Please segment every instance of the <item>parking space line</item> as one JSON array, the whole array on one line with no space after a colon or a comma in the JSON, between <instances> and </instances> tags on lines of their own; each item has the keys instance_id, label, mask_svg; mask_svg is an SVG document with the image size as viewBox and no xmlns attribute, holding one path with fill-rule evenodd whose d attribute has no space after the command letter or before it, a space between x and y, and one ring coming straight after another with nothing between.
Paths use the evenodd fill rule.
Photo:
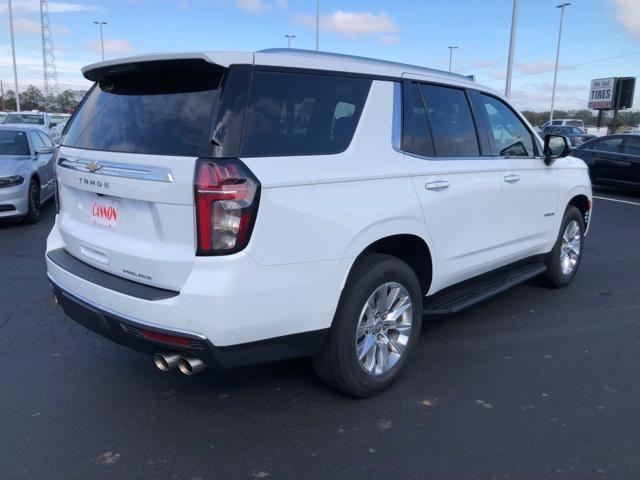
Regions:
<instances>
[{"instance_id":1,"label":"parking space line","mask_svg":"<svg viewBox=\"0 0 640 480\"><path fill-rule=\"evenodd\" d=\"M640 206L640 203L636 202L629 201L616 199L607 197L593 196L593 198L603 200L620 203L633 205Z\"/></svg>"}]
</instances>

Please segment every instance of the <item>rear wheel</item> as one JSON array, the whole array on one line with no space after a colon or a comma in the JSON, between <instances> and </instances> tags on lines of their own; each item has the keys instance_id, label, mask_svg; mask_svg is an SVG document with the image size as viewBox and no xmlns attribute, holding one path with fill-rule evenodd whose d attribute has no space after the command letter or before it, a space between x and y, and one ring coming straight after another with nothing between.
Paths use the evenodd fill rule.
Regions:
<instances>
[{"instance_id":1,"label":"rear wheel","mask_svg":"<svg viewBox=\"0 0 640 480\"><path fill-rule=\"evenodd\" d=\"M580 265L584 247L584 219L580 211L575 206L569 206L564 215L557 241L547 260L548 269L545 275L546 284L554 288L562 288L570 284L575 276Z\"/></svg>"},{"instance_id":2,"label":"rear wheel","mask_svg":"<svg viewBox=\"0 0 640 480\"><path fill-rule=\"evenodd\" d=\"M41 201L40 198L40 186L36 180L32 179L30 185L28 195L28 212L24 217L24 221L30 224L34 224L38 222L40 218Z\"/></svg>"},{"instance_id":3,"label":"rear wheel","mask_svg":"<svg viewBox=\"0 0 640 480\"><path fill-rule=\"evenodd\" d=\"M381 254L371 254L357 262L350 275L342 294L330 333L321 351L313 360L314 367L321 379L338 390L356 397L367 397L373 395L387 387L398 377L416 343L420 331L422 318L422 294L418 280L413 270L404 262L394 257Z\"/></svg>"}]
</instances>

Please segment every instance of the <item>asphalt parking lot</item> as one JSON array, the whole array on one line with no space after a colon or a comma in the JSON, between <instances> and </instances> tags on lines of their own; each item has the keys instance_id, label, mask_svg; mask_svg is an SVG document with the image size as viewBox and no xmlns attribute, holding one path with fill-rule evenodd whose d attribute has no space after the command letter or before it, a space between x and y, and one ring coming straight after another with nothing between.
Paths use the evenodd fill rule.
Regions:
<instances>
[{"instance_id":1,"label":"asphalt parking lot","mask_svg":"<svg viewBox=\"0 0 640 480\"><path fill-rule=\"evenodd\" d=\"M401 379L390 390L371 400L352 400L330 390L318 381L304 359L219 373L208 371L194 377L157 372L150 358L111 343L68 320L50 298L43 257L45 241L55 213L49 203L38 226L28 226L4 221L0 228L0 479L148 479L362 479L636 479L640 476L640 196L607 190L597 192L593 220L581 269L573 285L562 291L548 290L531 281L460 315L434 320L424 328L417 351Z\"/></svg>"}]
</instances>

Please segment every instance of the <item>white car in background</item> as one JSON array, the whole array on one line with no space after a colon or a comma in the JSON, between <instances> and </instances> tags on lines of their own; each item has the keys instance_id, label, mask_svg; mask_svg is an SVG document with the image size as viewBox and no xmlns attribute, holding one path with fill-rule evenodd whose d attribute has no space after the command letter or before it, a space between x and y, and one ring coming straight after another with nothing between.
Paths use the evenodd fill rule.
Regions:
<instances>
[{"instance_id":1,"label":"white car in background","mask_svg":"<svg viewBox=\"0 0 640 480\"><path fill-rule=\"evenodd\" d=\"M356 57L285 49L242 53L219 52L155 55L109 61L85 67L84 76L95 83L71 122L59 150L56 169L59 209L46 249L47 272L57 299L67 315L100 335L154 356L156 367L192 375L207 366L225 368L295 357L311 357L319 377L339 390L360 397L376 394L396 379L416 346L424 316L454 313L537 275L554 287L568 286L579 268L591 209L591 186L585 163L570 156L565 137L549 135L544 146L525 119L498 93L463 76L420 67Z\"/></svg>"}]
</instances>

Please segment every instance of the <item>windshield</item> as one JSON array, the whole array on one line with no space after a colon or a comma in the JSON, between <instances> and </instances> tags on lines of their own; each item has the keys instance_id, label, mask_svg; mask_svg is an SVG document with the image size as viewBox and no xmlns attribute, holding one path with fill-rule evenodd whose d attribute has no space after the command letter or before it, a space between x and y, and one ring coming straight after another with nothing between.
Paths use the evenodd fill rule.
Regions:
<instances>
[{"instance_id":1,"label":"windshield","mask_svg":"<svg viewBox=\"0 0 640 480\"><path fill-rule=\"evenodd\" d=\"M581 129L574 127L569 127L565 130L569 133L572 134L584 134L584 131Z\"/></svg>"},{"instance_id":2,"label":"windshield","mask_svg":"<svg viewBox=\"0 0 640 480\"><path fill-rule=\"evenodd\" d=\"M50 118L50 122L51 126L63 125L64 126L66 124L70 117L65 115L51 115Z\"/></svg>"},{"instance_id":3,"label":"windshield","mask_svg":"<svg viewBox=\"0 0 640 480\"><path fill-rule=\"evenodd\" d=\"M29 114L13 113L8 115L3 119L2 123L7 124L27 124L44 125L44 116L39 114Z\"/></svg>"},{"instance_id":4,"label":"windshield","mask_svg":"<svg viewBox=\"0 0 640 480\"><path fill-rule=\"evenodd\" d=\"M25 155L30 155L30 152L26 133L21 131L0 130L0 155L10 155L14 156Z\"/></svg>"}]
</instances>

